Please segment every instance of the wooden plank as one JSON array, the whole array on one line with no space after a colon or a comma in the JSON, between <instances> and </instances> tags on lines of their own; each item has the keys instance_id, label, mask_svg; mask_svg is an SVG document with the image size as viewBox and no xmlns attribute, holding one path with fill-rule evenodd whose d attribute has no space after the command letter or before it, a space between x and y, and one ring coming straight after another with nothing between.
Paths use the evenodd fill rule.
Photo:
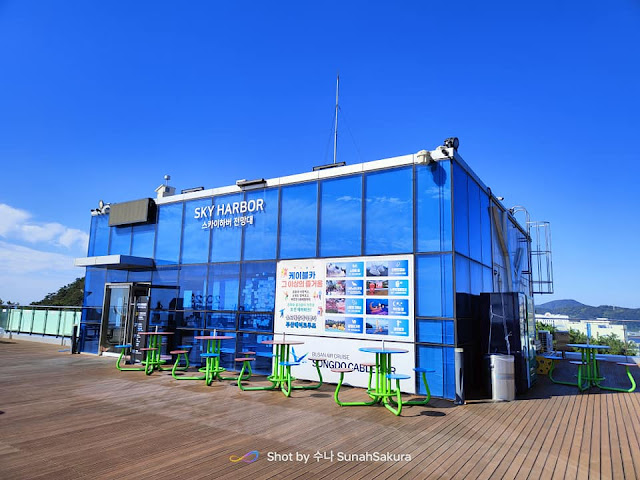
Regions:
<instances>
[{"instance_id":1,"label":"wooden plank","mask_svg":"<svg viewBox=\"0 0 640 480\"><path fill-rule=\"evenodd\" d=\"M201 381L176 381L166 372L146 376L141 372L118 372L112 359L58 352L59 347L18 341L0 345L0 428L0 478L111 478L150 476L159 480L181 478L323 479L346 478L387 479L440 478L578 478L637 478L640 471L639 395L596 390L580 395L575 388L553 384L543 377L527 395L509 403L474 402L454 408L450 402L436 399L427 407L410 407L398 418L382 407L338 407L333 401L333 384L314 391L295 391L290 399L277 392L242 392L231 382L216 383L209 388ZM323 450L348 453L379 452L410 453L412 462L331 462L267 461L268 453L310 455ZM255 463L231 462L230 456L241 456L255 449L261 454ZM345 389L345 401L362 398L363 389ZM622 382L618 370L607 373L607 381Z\"/></svg>"},{"instance_id":2,"label":"wooden plank","mask_svg":"<svg viewBox=\"0 0 640 480\"><path fill-rule=\"evenodd\" d=\"M627 437L629 444L629 450L631 454L634 473L636 477L640 476L640 455L634 452L640 451L640 426L638 423L638 414L637 403L634 401L635 393L624 393L617 396L620 401L620 414L627 433Z\"/></svg>"},{"instance_id":3,"label":"wooden plank","mask_svg":"<svg viewBox=\"0 0 640 480\"><path fill-rule=\"evenodd\" d=\"M540 478L540 474L544 460L548 457L548 453L550 446L547 439L553 439L557 430L560 416L566 402L566 397L553 397L551 405L545 405L542 418L544 422L538 427L534 426L530 435L525 439L518 455L514 461L514 467L519 461L520 465L514 478L519 479L528 479L534 469L537 473L534 478ZM544 455L539 454L546 445L547 453ZM509 477L509 470L505 476ZM541 464L536 464L539 459Z\"/></svg>"},{"instance_id":4,"label":"wooden plank","mask_svg":"<svg viewBox=\"0 0 640 480\"><path fill-rule=\"evenodd\" d=\"M615 417L615 422L617 427L618 439L620 451L620 456L623 473L623 478L630 479L637 479L632 457L628 435L625 424L626 420L624 417L622 410L622 403L620 395L612 395L613 401L612 411Z\"/></svg>"},{"instance_id":5,"label":"wooden plank","mask_svg":"<svg viewBox=\"0 0 640 480\"><path fill-rule=\"evenodd\" d=\"M576 436L575 431L581 419L581 411L584 395L572 395L573 402L571 416L564 425L564 434L561 443L558 448L558 458L554 469L552 479L575 478L576 472L574 470L572 475L567 474L569 465L569 458Z\"/></svg>"},{"instance_id":6,"label":"wooden plank","mask_svg":"<svg viewBox=\"0 0 640 480\"><path fill-rule=\"evenodd\" d=\"M527 473L525 478L521 472L517 473L519 478L535 479L550 478L553 472L557 460L556 451L556 446L558 439L563 433L561 429L563 420L567 417L567 412L570 408L571 404L569 396L562 396L555 412L553 419L546 432L541 431L543 438L539 441L540 447L535 454L531 467Z\"/></svg>"},{"instance_id":7,"label":"wooden plank","mask_svg":"<svg viewBox=\"0 0 640 480\"><path fill-rule=\"evenodd\" d=\"M496 429L492 434L493 442L485 453L476 463L473 470L469 473L467 478L490 478L517 437L520 430L526 423L531 412L535 411L536 401L526 401L524 406L520 406L506 415L500 423L496 425Z\"/></svg>"}]
</instances>

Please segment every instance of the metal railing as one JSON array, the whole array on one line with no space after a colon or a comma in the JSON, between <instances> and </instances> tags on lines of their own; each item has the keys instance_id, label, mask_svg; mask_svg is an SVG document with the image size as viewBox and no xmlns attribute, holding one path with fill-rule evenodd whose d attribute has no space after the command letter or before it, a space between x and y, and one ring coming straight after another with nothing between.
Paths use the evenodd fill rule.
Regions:
<instances>
[{"instance_id":1,"label":"metal railing","mask_svg":"<svg viewBox=\"0 0 640 480\"><path fill-rule=\"evenodd\" d=\"M68 306L34 306L0 305L0 327L8 333L9 339L14 334L38 335L52 337L61 337L61 343L66 338L72 338L74 325L80 324L82 312L82 307Z\"/></svg>"}]
</instances>

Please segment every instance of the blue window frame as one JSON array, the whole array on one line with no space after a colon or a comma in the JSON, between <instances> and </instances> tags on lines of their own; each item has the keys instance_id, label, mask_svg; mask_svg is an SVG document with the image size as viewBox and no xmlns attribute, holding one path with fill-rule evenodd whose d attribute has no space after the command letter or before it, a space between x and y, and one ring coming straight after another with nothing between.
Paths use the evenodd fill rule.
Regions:
<instances>
[{"instance_id":1,"label":"blue window frame","mask_svg":"<svg viewBox=\"0 0 640 480\"><path fill-rule=\"evenodd\" d=\"M116 254L125 255L130 255L131 247L131 237L132 229L129 225L128 227L111 227L109 254L112 255Z\"/></svg>"},{"instance_id":2,"label":"blue window frame","mask_svg":"<svg viewBox=\"0 0 640 480\"><path fill-rule=\"evenodd\" d=\"M253 192L247 192L246 197L247 201L263 199L264 211L253 214L253 223L247 224L244 228L244 245L243 260L270 260L276 258L278 219L278 209L279 189L266 189Z\"/></svg>"},{"instance_id":3,"label":"blue window frame","mask_svg":"<svg viewBox=\"0 0 640 480\"><path fill-rule=\"evenodd\" d=\"M365 193L366 197L365 210L365 255L404 253L413 251L413 168L400 168L380 172L370 173L365 176Z\"/></svg>"},{"instance_id":4,"label":"blue window frame","mask_svg":"<svg viewBox=\"0 0 640 480\"><path fill-rule=\"evenodd\" d=\"M451 320L429 319L416 319L417 331L417 341L423 343L439 343L453 345L455 340L454 327L454 322Z\"/></svg>"},{"instance_id":5,"label":"blue window frame","mask_svg":"<svg viewBox=\"0 0 640 480\"><path fill-rule=\"evenodd\" d=\"M483 292L483 268L481 264L476 262L471 261L470 264L470 293L474 295L478 295Z\"/></svg>"},{"instance_id":6,"label":"blue window frame","mask_svg":"<svg viewBox=\"0 0 640 480\"><path fill-rule=\"evenodd\" d=\"M103 307L104 289L106 278L106 270L91 267L87 267L85 275L85 285L83 305L86 307Z\"/></svg>"},{"instance_id":7,"label":"blue window frame","mask_svg":"<svg viewBox=\"0 0 640 480\"><path fill-rule=\"evenodd\" d=\"M453 279L452 254L444 254L442 255L422 255L416 256L416 311L418 316L429 317L453 317Z\"/></svg>"},{"instance_id":8,"label":"blue window frame","mask_svg":"<svg viewBox=\"0 0 640 480\"><path fill-rule=\"evenodd\" d=\"M110 229L108 224L109 216L106 215L91 216L90 241L88 251L88 256L102 256L108 254Z\"/></svg>"},{"instance_id":9,"label":"blue window frame","mask_svg":"<svg viewBox=\"0 0 640 480\"><path fill-rule=\"evenodd\" d=\"M362 175L354 176L322 181L321 187L320 238L320 256L328 257L333 256L361 255L362 221Z\"/></svg>"},{"instance_id":10,"label":"blue window frame","mask_svg":"<svg viewBox=\"0 0 640 480\"><path fill-rule=\"evenodd\" d=\"M455 250L465 255L469 256L469 212L468 189L468 176L464 170L458 165L454 163L453 167L454 215L454 238Z\"/></svg>"},{"instance_id":11,"label":"blue window frame","mask_svg":"<svg viewBox=\"0 0 640 480\"><path fill-rule=\"evenodd\" d=\"M444 385L445 381L444 374L443 347L417 345L416 366L422 368L426 368L430 370L435 370L435 372L427 373L427 381L432 395L444 397ZM419 393L423 395L426 394L423 383L420 376L416 376L416 381Z\"/></svg>"},{"instance_id":12,"label":"blue window frame","mask_svg":"<svg viewBox=\"0 0 640 480\"><path fill-rule=\"evenodd\" d=\"M456 255L456 293L471 293L471 284L470 263L468 259L460 255Z\"/></svg>"},{"instance_id":13,"label":"blue window frame","mask_svg":"<svg viewBox=\"0 0 640 480\"><path fill-rule=\"evenodd\" d=\"M152 279L152 272L149 270L136 271L130 270L128 273L126 281L129 282L146 282L150 283Z\"/></svg>"},{"instance_id":14,"label":"blue window frame","mask_svg":"<svg viewBox=\"0 0 640 480\"><path fill-rule=\"evenodd\" d=\"M154 253L155 260L157 265L177 264L180 252L183 209L183 202L170 204L160 205L158 209L158 221L156 238L155 255Z\"/></svg>"},{"instance_id":15,"label":"blue window frame","mask_svg":"<svg viewBox=\"0 0 640 480\"><path fill-rule=\"evenodd\" d=\"M127 281L128 272L125 270L107 270L106 279L106 283L122 283Z\"/></svg>"},{"instance_id":16,"label":"blue window frame","mask_svg":"<svg viewBox=\"0 0 640 480\"><path fill-rule=\"evenodd\" d=\"M451 185L450 162L442 161L428 166L416 165L416 227L417 251L423 252L442 251L451 251L452 228L451 223Z\"/></svg>"},{"instance_id":17,"label":"blue window frame","mask_svg":"<svg viewBox=\"0 0 640 480\"><path fill-rule=\"evenodd\" d=\"M209 257L209 251L210 229L203 227L203 221L194 217L196 207L211 206L211 199L205 199L203 200L196 200L185 202L182 241L181 264L206 263Z\"/></svg>"},{"instance_id":18,"label":"blue window frame","mask_svg":"<svg viewBox=\"0 0 640 480\"><path fill-rule=\"evenodd\" d=\"M469 214L469 255L473 260L480 261L482 260L482 238L480 189L478 185L473 179L468 179L468 186Z\"/></svg>"},{"instance_id":19,"label":"blue window frame","mask_svg":"<svg viewBox=\"0 0 640 480\"><path fill-rule=\"evenodd\" d=\"M489 205L490 204L488 195L481 191L480 194L480 206L481 232L482 251L481 260L483 264L490 267L492 266L491 249L491 223Z\"/></svg>"},{"instance_id":20,"label":"blue window frame","mask_svg":"<svg viewBox=\"0 0 640 480\"><path fill-rule=\"evenodd\" d=\"M316 257L317 211L317 182L283 187L281 193L280 252L280 258L295 258Z\"/></svg>"},{"instance_id":21,"label":"blue window frame","mask_svg":"<svg viewBox=\"0 0 640 480\"><path fill-rule=\"evenodd\" d=\"M156 224L149 224L147 225L136 225L132 227L132 238L131 255L135 256L151 258L153 254L155 238L155 234Z\"/></svg>"},{"instance_id":22,"label":"blue window frame","mask_svg":"<svg viewBox=\"0 0 640 480\"><path fill-rule=\"evenodd\" d=\"M236 226L234 222L237 217L244 216L238 213L231 213L227 215L218 213L218 208L222 211L225 205L230 204L233 212L233 204L243 202L243 193L237 194L215 197L214 202L215 219L219 221L225 221L225 226L212 227L211 256L211 261L216 262L239 261L241 252L241 243L242 227Z\"/></svg>"}]
</instances>

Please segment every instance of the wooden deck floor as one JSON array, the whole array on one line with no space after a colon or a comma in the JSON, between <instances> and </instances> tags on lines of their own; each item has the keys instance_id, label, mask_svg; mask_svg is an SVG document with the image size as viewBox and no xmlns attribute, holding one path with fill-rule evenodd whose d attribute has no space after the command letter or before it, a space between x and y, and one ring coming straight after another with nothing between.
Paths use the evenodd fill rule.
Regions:
<instances>
[{"instance_id":1,"label":"wooden deck floor","mask_svg":"<svg viewBox=\"0 0 640 480\"><path fill-rule=\"evenodd\" d=\"M627 394L596 391L580 394L574 388L555 385L543 377L527 396L510 403L475 402L455 408L451 402L435 399L430 406L405 408L401 417L395 417L383 407L339 407L332 401L333 385L327 385L316 391L295 391L290 399L277 392L242 392L230 382L206 386L200 381L175 382L168 372L146 376L140 372L117 372L113 360L87 355L71 355L57 346L5 339L0 341L0 479L119 479L124 478L187 479L211 478L300 479L439 479L640 479L640 393ZM360 461L338 461L338 454L367 454L410 454L411 461L377 461L365 458ZM257 450L260 458L253 463L231 462L229 458ZM604 367L607 379L626 383L616 365ZM363 390L346 388L344 400L363 399ZM295 460L300 454L309 455L308 463ZM316 452L326 454L327 459L315 460ZM294 460L284 461L289 453Z\"/></svg>"}]
</instances>

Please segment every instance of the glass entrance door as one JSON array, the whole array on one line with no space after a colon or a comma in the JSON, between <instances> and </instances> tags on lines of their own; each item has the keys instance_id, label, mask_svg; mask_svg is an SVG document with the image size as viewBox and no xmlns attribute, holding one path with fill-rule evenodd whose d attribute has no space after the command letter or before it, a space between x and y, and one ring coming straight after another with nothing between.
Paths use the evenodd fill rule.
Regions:
<instances>
[{"instance_id":1,"label":"glass entrance door","mask_svg":"<svg viewBox=\"0 0 640 480\"><path fill-rule=\"evenodd\" d=\"M114 347L118 344L132 344L134 352L140 346L135 344L137 340L139 344L138 332L147 330L147 318L149 285L143 284L122 283L120 284L106 284L105 289L105 299L103 310L100 339L100 352L119 354L121 350Z\"/></svg>"},{"instance_id":2,"label":"glass entrance door","mask_svg":"<svg viewBox=\"0 0 640 480\"><path fill-rule=\"evenodd\" d=\"M103 310L103 314L100 339L100 353L110 352L113 353L119 352L115 345L125 343L127 320L129 315L130 295L131 284L108 284L105 288L105 302Z\"/></svg>"}]
</instances>

